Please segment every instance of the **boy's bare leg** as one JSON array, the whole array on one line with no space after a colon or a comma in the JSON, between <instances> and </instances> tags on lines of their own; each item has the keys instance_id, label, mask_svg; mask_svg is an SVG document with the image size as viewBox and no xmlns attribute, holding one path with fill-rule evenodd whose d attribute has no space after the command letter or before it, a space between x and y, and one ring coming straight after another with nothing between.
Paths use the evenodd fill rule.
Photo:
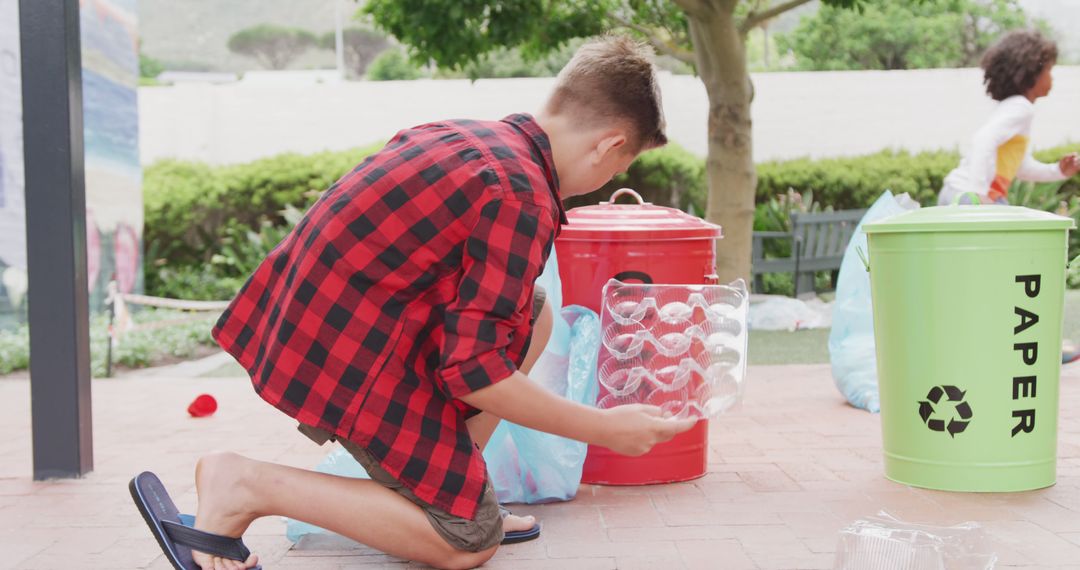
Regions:
<instances>
[{"instance_id":1,"label":"boy's bare leg","mask_svg":"<svg viewBox=\"0 0 1080 570\"><path fill-rule=\"evenodd\" d=\"M545 303L535 322L529 348L520 370L527 375L542 353L550 338L553 326L553 312L549 304ZM480 413L466 421L467 428L473 441L483 450L489 441L501 418L489 413ZM535 525L535 518L531 516L523 516L510 515L503 519L504 532L528 530Z\"/></svg>"},{"instance_id":2,"label":"boy's bare leg","mask_svg":"<svg viewBox=\"0 0 1080 570\"><path fill-rule=\"evenodd\" d=\"M232 453L220 453L201 458L196 470L196 482L199 500L196 527L202 530L228 536L241 536L253 520L262 516L279 515L305 521L327 529L394 556L443 568L471 568L481 565L493 555L498 546L477 553L455 550L436 532L421 509L397 493L373 481L336 476L253 460ZM243 564L195 552L195 561L204 569L229 570L252 567L257 561L254 555Z\"/></svg>"},{"instance_id":3,"label":"boy's bare leg","mask_svg":"<svg viewBox=\"0 0 1080 570\"><path fill-rule=\"evenodd\" d=\"M392 555L442 568L470 568L480 565L493 555L497 547L477 553L454 550L433 528L421 509L400 495L372 481L340 477L247 459L235 454L216 454L200 459L196 474L199 501L197 529L227 536L240 536L255 518L271 515L285 516L317 525ZM520 369L527 374L544 350L551 333L553 313L549 305L545 304L535 324L529 350ZM490 414L482 413L467 421L470 436L483 450L501 419ZM195 553L195 560L202 568L228 570L252 567L256 562L255 556L242 563ZM510 515L503 520L505 531L526 530L534 526L535 518Z\"/></svg>"}]
</instances>

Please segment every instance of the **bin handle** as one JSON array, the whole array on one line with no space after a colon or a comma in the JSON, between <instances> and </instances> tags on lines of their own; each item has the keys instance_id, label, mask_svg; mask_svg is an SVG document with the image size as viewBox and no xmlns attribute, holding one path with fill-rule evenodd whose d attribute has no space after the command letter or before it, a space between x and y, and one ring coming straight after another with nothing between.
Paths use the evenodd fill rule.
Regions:
<instances>
[{"instance_id":1,"label":"bin handle","mask_svg":"<svg viewBox=\"0 0 1080 570\"><path fill-rule=\"evenodd\" d=\"M651 203L644 201L641 195L634 190L629 188L622 188L615 191L606 203L606 204L613 205L618 197L625 195L629 195L633 197L637 200L638 205L651 205ZM606 202L601 202L602 204Z\"/></svg>"},{"instance_id":2,"label":"bin handle","mask_svg":"<svg viewBox=\"0 0 1080 570\"><path fill-rule=\"evenodd\" d=\"M866 255L861 246L856 246L855 249L864 266L866 271L870 273L870 266Z\"/></svg>"}]
</instances>

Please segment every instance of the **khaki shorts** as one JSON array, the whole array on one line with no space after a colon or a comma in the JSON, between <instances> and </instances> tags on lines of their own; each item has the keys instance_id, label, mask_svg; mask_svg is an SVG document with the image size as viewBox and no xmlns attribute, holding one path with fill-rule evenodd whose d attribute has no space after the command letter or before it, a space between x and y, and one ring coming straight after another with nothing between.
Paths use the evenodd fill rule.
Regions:
<instances>
[{"instance_id":1,"label":"khaki shorts","mask_svg":"<svg viewBox=\"0 0 1080 570\"><path fill-rule=\"evenodd\" d=\"M474 521L452 515L443 510L423 502L411 491L379 465L377 461L363 448L349 440L338 440L343 446L367 472L372 480L404 497L421 508L437 533L449 544L456 549L471 552L479 552L500 544L504 536L499 505L490 478L486 481L483 495L476 512ZM298 429L320 446L327 441L336 439L328 431L300 424Z\"/></svg>"}]
</instances>

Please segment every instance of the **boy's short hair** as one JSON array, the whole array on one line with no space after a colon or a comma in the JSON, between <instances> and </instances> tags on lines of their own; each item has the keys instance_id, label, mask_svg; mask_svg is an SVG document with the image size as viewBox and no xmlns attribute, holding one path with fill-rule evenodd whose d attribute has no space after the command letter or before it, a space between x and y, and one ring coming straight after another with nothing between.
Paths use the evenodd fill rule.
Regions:
<instances>
[{"instance_id":1,"label":"boy's short hair","mask_svg":"<svg viewBox=\"0 0 1080 570\"><path fill-rule=\"evenodd\" d=\"M988 94L995 100L1000 101L1011 96L1024 94L1033 87L1045 67L1056 63L1058 52L1055 42L1045 37L1038 30L1017 30L1007 34L987 50L981 60L980 65L984 72L984 82Z\"/></svg>"},{"instance_id":2,"label":"boy's short hair","mask_svg":"<svg viewBox=\"0 0 1080 570\"><path fill-rule=\"evenodd\" d=\"M666 144L665 123L660 92L653 62L654 53L651 47L625 36L607 35L583 44L558 75L555 88L547 104L552 113L571 113L585 126L594 127L604 122L615 123L622 121L630 128L630 150L638 152Z\"/></svg>"}]
</instances>

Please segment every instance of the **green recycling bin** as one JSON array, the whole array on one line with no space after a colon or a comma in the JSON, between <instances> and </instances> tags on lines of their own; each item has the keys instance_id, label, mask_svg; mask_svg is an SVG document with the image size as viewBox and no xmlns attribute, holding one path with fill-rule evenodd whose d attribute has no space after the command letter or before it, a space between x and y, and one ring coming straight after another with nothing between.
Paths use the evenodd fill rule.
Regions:
<instances>
[{"instance_id":1,"label":"green recycling bin","mask_svg":"<svg viewBox=\"0 0 1080 570\"><path fill-rule=\"evenodd\" d=\"M1019 491L1046 487L1055 483L1059 374L1068 231L1075 226L1073 219L1018 206L932 206L866 225L881 412L885 475L894 481L926 488L955 491Z\"/></svg>"}]
</instances>

